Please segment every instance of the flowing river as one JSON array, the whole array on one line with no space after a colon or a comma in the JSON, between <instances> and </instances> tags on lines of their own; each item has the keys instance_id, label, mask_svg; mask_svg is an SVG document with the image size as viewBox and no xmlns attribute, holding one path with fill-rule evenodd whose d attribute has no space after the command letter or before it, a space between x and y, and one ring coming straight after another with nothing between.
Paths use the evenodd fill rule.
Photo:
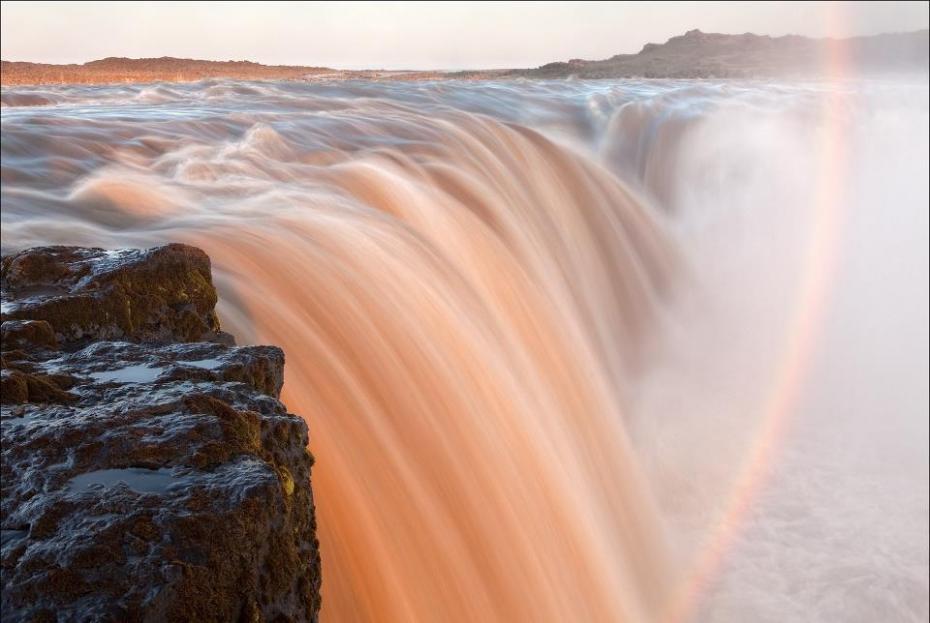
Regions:
<instances>
[{"instance_id":1,"label":"flowing river","mask_svg":"<svg viewBox=\"0 0 930 623\"><path fill-rule=\"evenodd\" d=\"M223 326L243 343L275 343L287 352L284 403L309 421L323 565L323 621L846 621L924 621L928 615L928 91L926 81L818 83L646 80L529 82L203 82L187 84L5 88L2 94L2 244L4 253L40 244L142 247L175 240L201 246L212 258Z\"/></svg>"}]
</instances>

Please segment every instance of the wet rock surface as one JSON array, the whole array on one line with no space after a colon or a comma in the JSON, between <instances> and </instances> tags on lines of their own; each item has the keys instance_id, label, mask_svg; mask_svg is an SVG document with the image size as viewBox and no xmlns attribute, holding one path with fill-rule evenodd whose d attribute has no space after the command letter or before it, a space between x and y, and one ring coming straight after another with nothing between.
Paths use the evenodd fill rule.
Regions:
<instances>
[{"instance_id":1,"label":"wet rock surface","mask_svg":"<svg viewBox=\"0 0 930 623\"><path fill-rule=\"evenodd\" d=\"M171 244L148 250L109 250L56 246L30 249L2 258L2 314L4 320L47 321L64 347L102 340L125 340L137 342L155 342L213 340L228 341L219 331L219 324L214 309L217 299L211 276L209 259L201 249L179 244Z\"/></svg>"},{"instance_id":2,"label":"wet rock surface","mask_svg":"<svg viewBox=\"0 0 930 623\"><path fill-rule=\"evenodd\" d=\"M60 247L34 249L3 259L2 368L2 498L0 502L2 537L2 619L8 621L315 621L319 607L320 568L310 478L307 426L278 400L283 380L284 352L272 346L234 347L198 339L222 337L213 309L216 299L205 254L180 244L151 250L114 252ZM93 311L70 314L79 304Z\"/></svg>"}]
</instances>

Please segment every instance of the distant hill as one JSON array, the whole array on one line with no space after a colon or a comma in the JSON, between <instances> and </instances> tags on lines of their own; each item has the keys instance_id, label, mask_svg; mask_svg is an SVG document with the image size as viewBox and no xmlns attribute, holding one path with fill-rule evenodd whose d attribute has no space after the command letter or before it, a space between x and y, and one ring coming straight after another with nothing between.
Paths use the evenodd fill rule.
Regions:
<instances>
[{"instance_id":1,"label":"distant hill","mask_svg":"<svg viewBox=\"0 0 930 623\"><path fill-rule=\"evenodd\" d=\"M748 33L737 35L704 33L699 30L691 30L662 44L648 43L636 54L620 54L605 60L592 61L576 59L565 62L553 62L534 69L510 71L507 75L547 78L575 76L582 78L609 78L632 77L677 78L793 76L814 76L832 73L838 67L853 73L910 72L928 71L928 30L843 39L815 39L794 35L772 37Z\"/></svg>"},{"instance_id":2,"label":"distant hill","mask_svg":"<svg viewBox=\"0 0 930 623\"><path fill-rule=\"evenodd\" d=\"M215 61L184 59L169 57L136 59L117 57L109 57L82 64L61 65L2 61L0 81L5 85L30 84L85 83L113 83L126 82L137 83L161 81L182 82L213 78L260 79L289 79L333 71L322 67L282 66L272 66L246 61Z\"/></svg>"},{"instance_id":3,"label":"distant hill","mask_svg":"<svg viewBox=\"0 0 930 623\"><path fill-rule=\"evenodd\" d=\"M834 73L838 67L852 74L899 72L928 72L929 30L842 39L814 39L793 35L773 37L748 33L737 35L705 33L692 30L663 44L648 43L637 54L620 54L604 60L573 60L546 64L535 69L479 70L448 73L432 71L335 70L321 67L265 65L248 61L209 61L168 57L135 59L111 57L82 64L59 65L2 61L2 85L25 85L30 84L182 82L213 78L230 78L247 80L294 79L331 79L414 80L454 78L468 79L547 78L614 78L635 77L658 78L722 78L820 76Z\"/></svg>"}]
</instances>

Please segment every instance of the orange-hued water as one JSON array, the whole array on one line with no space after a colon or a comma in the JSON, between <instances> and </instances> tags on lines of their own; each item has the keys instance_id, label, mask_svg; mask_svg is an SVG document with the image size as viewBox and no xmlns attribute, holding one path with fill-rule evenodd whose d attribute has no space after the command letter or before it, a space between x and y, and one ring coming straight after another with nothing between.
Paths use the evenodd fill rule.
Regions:
<instances>
[{"instance_id":1,"label":"orange-hued water","mask_svg":"<svg viewBox=\"0 0 930 623\"><path fill-rule=\"evenodd\" d=\"M218 264L248 275L236 291L261 340L288 346L286 405L310 419L317 461L314 478L326 571L324 602L332 620L630 620L652 620L670 579L659 524L628 445L614 379L623 377L623 353L649 319L652 302L672 266L665 241L632 195L597 167L573 160L538 134L463 116L450 121L419 123L435 141L409 149L382 149L310 172L333 199L264 219L247 228L219 226L187 238L206 249Z\"/></svg>"},{"instance_id":2,"label":"orange-hued water","mask_svg":"<svg viewBox=\"0 0 930 623\"><path fill-rule=\"evenodd\" d=\"M866 620L873 611L917 621L926 611L926 565L912 558L927 551L925 496L890 494L926 484L924 446L926 349L913 348L927 310L907 271L926 275L926 181L926 86L717 83L708 81L344 83L318 84L209 81L189 85L29 88L3 90L3 246L5 251L48 242L119 247L182 241L202 247L212 258L223 326L243 343L277 343L287 352L284 403L309 422L323 569L323 621L687 621ZM833 436L864 440L883 461L869 463L862 443L837 444ZM870 338L885 317L894 317L880 340Z\"/></svg>"},{"instance_id":3,"label":"orange-hued water","mask_svg":"<svg viewBox=\"0 0 930 623\"><path fill-rule=\"evenodd\" d=\"M661 525L625 435L622 399L624 370L635 365L638 336L648 331L656 302L675 269L669 244L644 206L606 170L526 128L452 110L433 116L379 101L368 113L344 118L323 149L301 149L267 123L255 123L238 142L208 146L164 135L90 146L96 156L118 162L75 183L67 199L87 223L143 230L148 238L184 240L206 249L220 274L227 330L252 340L283 345L287 354L285 403L311 424L315 493L325 569L324 618L335 621L476 621L654 620L671 580ZM219 195L224 217L189 197L199 191ZM143 178L146 170L168 172L185 187Z\"/></svg>"}]
</instances>

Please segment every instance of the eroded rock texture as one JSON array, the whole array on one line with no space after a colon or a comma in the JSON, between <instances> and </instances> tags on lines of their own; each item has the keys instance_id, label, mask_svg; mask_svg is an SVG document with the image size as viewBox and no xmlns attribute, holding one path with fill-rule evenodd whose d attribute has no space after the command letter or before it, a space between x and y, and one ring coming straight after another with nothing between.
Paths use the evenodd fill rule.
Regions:
<instances>
[{"instance_id":1,"label":"eroded rock texture","mask_svg":"<svg viewBox=\"0 0 930 623\"><path fill-rule=\"evenodd\" d=\"M233 347L219 330L208 258L200 250L182 245L170 245L147 251L109 251L60 247L34 249L2 259L2 495L1 508L2 621L315 621L319 609L320 563L316 538L306 424L278 401L283 379L284 353L274 346Z\"/></svg>"}]
</instances>

